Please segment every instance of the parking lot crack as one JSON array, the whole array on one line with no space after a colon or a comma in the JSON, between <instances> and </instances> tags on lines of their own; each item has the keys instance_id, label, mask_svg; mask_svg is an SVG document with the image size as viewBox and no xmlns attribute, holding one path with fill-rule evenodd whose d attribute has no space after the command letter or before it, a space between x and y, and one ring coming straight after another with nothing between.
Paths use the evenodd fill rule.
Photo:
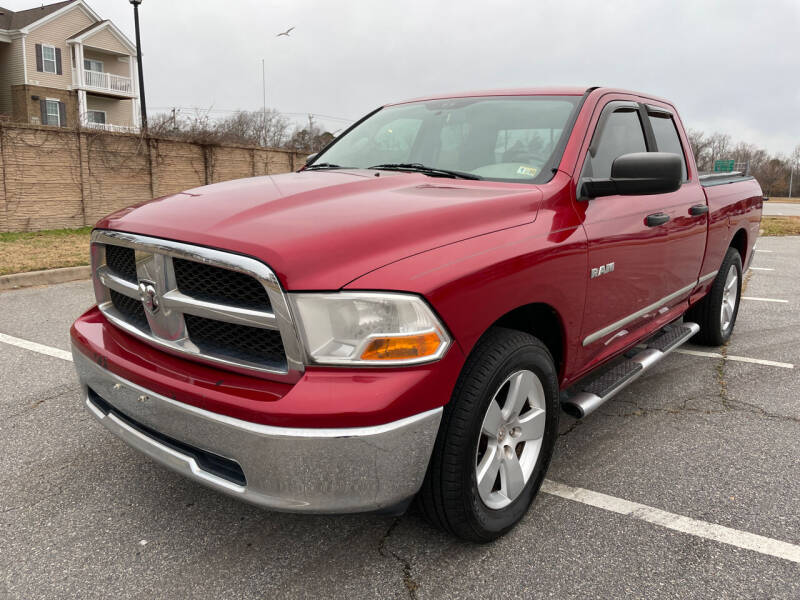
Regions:
<instances>
[{"instance_id":1,"label":"parking lot crack","mask_svg":"<svg viewBox=\"0 0 800 600\"><path fill-rule=\"evenodd\" d=\"M725 370L727 363L727 341L720 349L721 357L716 368L718 387L719 385L718 394L722 405L726 410L730 409L727 385L725 378Z\"/></svg>"},{"instance_id":2,"label":"parking lot crack","mask_svg":"<svg viewBox=\"0 0 800 600\"><path fill-rule=\"evenodd\" d=\"M386 558L390 558L397 562L402 568L402 579L409 598L416 600L417 596L418 583L414 579L412 573L412 566L410 561L388 547L388 543L394 531L399 524L402 517L397 517L390 525L381 538L378 548L380 555Z\"/></svg>"},{"instance_id":3,"label":"parking lot crack","mask_svg":"<svg viewBox=\"0 0 800 600\"><path fill-rule=\"evenodd\" d=\"M10 507L0 510L0 514L5 514L15 512L20 510L33 508L45 501L58 496L62 495L62 489L59 487L56 491L49 493L39 495L34 501L20 505Z\"/></svg>"},{"instance_id":4,"label":"parking lot crack","mask_svg":"<svg viewBox=\"0 0 800 600\"><path fill-rule=\"evenodd\" d=\"M782 420L798 423L800 423L800 418L792 416L773 413L758 405L741 400L731 398L728 392L727 383L725 377L725 370L728 363L727 354L727 350L728 344L726 343L720 349L721 358L716 368L717 375L717 379L719 387L718 394L720 399L720 403L726 411L741 411L753 413L766 418Z\"/></svg>"},{"instance_id":5,"label":"parking lot crack","mask_svg":"<svg viewBox=\"0 0 800 600\"><path fill-rule=\"evenodd\" d=\"M581 420L575 420L574 422L567 427L564 431L559 434L559 437L563 437L568 435L574 431L581 423Z\"/></svg>"},{"instance_id":6,"label":"parking lot crack","mask_svg":"<svg viewBox=\"0 0 800 600\"><path fill-rule=\"evenodd\" d=\"M38 407L44 403L64 395L65 391L63 387L51 394L38 398L30 404L26 405L19 410L3 417L4 420L16 419L24 416L34 411Z\"/></svg>"}]
</instances>

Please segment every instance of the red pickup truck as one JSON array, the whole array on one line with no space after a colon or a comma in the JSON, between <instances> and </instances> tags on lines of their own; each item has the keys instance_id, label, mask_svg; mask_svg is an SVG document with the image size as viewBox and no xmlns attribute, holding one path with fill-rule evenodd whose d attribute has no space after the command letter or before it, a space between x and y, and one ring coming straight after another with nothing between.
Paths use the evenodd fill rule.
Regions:
<instances>
[{"instance_id":1,"label":"red pickup truck","mask_svg":"<svg viewBox=\"0 0 800 600\"><path fill-rule=\"evenodd\" d=\"M670 102L633 92L603 88L488 91L427 98L383 106L355 124L295 173L220 183L157 199L101 219L92 235L91 253L96 304L72 326L73 353L87 408L108 429L155 460L219 491L278 510L316 512L402 511L414 496L430 521L463 538L485 542L505 533L525 514L542 482L553 452L561 409L577 418L587 415L686 340L718 346L730 337L738 312L743 269L751 260L761 217L762 195L756 180L742 176L700 176L680 119Z\"/></svg>"}]
</instances>

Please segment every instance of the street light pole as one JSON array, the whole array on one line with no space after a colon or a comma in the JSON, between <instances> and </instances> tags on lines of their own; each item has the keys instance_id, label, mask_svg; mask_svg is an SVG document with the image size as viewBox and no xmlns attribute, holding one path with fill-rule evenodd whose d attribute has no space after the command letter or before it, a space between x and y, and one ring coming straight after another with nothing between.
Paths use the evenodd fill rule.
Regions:
<instances>
[{"instance_id":1,"label":"street light pole","mask_svg":"<svg viewBox=\"0 0 800 600\"><path fill-rule=\"evenodd\" d=\"M263 111L262 117L263 123L263 136L262 145L267 147L267 128L266 105L266 94L265 71L265 59L262 58L262 77Z\"/></svg>"},{"instance_id":2,"label":"street light pole","mask_svg":"<svg viewBox=\"0 0 800 600\"><path fill-rule=\"evenodd\" d=\"M145 94L143 74L141 49L140 34L138 11L138 7L143 0L128 0L134 6L135 35L136 39L137 65L139 85L140 104L141 114L141 124L143 132L147 130L147 118Z\"/></svg>"}]
</instances>

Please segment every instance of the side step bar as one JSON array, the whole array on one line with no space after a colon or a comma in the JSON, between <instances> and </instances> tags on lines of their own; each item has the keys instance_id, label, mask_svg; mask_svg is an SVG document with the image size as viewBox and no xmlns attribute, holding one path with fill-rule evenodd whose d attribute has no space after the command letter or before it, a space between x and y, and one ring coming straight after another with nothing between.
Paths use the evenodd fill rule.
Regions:
<instances>
[{"instance_id":1,"label":"side step bar","mask_svg":"<svg viewBox=\"0 0 800 600\"><path fill-rule=\"evenodd\" d=\"M561 406L566 413L575 418L581 418L587 416L643 374L673 350L687 341L699 331L699 324L688 322L670 327L648 341L646 347L631 358L618 364L598 377L583 385L581 391L563 400Z\"/></svg>"}]
</instances>

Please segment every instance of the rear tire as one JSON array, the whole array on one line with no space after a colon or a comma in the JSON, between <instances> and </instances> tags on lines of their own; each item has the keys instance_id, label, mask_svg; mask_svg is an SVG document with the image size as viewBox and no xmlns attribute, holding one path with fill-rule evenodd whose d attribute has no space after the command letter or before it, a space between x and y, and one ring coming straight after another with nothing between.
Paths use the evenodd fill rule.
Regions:
<instances>
[{"instance_id":1,"label":"rear tire","mask_svg":"<svg viewBox=\"0 0 800 600\"><path fill-rule=\"evenodd\" d=\"M463 539L478 542L488 542L504 534L516 525L525 514L541 485L551 458L558 430L559 404L558 377L551 354L543 343L533 336L523 332L495 327L485 334L471 354L462 371L450 402L446 405L430 463L418 500L419 507L431 523Z\"/></svg>"},{"instance_id":2,"label":"rear tire","mask_svg":"<svg viewBox=\"0 0 800 600\"><path fill-rule=\"evenodd\" d=\"M694 343L711 346L721 346L729 340L734 328L738 312L741 292L742 278L742 264L739 252L734 248L729 248L708 294L700 301L691 307L685 316L686 320L698 323L700 330L692 339Z\"/></svg>"}]
</instances>

